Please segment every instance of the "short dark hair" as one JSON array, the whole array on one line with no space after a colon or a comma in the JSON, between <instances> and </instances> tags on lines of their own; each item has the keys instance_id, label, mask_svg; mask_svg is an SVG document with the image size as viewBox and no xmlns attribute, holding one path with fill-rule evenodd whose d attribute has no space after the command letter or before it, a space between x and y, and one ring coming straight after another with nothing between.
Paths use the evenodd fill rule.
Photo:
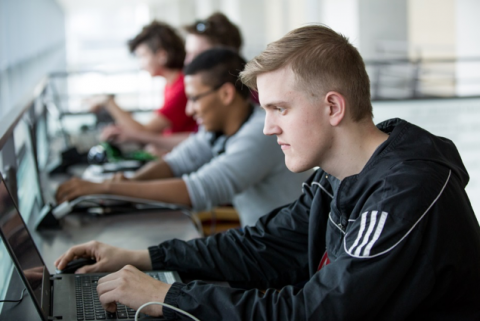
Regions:
<instances>
[{"instance_id":1,"label":"short dark hair","mask_svg":"<svg viewBox=\"0 0 480 321\"><path fill-rule=\"evenodd\" d=\"M194 34L206 37L213 46L221 46L228 47L235 51L239 52L242 46L242 37L239 28L228 19L223 13L216 12L204 20L199 20L192 24L184 27L185 30L190 34Z\"/></svg>"},{"instance_id":2,"label":"short dark hair","mask_svg":"<svg viewBox=\"0 0 480 321\"><path fill-rule=\"evenodd\" d=\"M184 64L185 55L186 55L183 39L178 34L172 27L165 23L154 20L149 24L143 27L142 31L127 43L132 54L140 44L146 44L153 53L155 53L160 49L167 51L167 62L165 63L165 67L173 69L182 69Z\"/></svg>"},{"instance_id":3,"label":"short dark hair","mask_svg":"<svg viewBox=\"0 0 480 321\"><path fill-rule=\"evenodd\" d=\"M196 57L185 67L184 72L185 76L201 74L203 83L208 86L215 87L228 82L234 85L238 93L244 98L248 98L250 94L249 88L242 83L239 79L240 72L243 71L246 62L239 54L232 50L224 48L214 48L203 52Z\"/></svg>"}]
</instances>

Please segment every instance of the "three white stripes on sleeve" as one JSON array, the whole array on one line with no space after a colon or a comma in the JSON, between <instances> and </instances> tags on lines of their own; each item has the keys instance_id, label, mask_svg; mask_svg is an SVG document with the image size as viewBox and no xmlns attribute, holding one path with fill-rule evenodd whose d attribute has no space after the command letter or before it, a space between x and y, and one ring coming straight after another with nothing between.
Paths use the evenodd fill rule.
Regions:
<instances>
[{"instance_id":1,"label":"three white stripes on sleeve","mask_svg":"<svg viewBox=\"0 0 480 321\"><path fill-rule=\"evenodd\" d=\"M371 212L366 212L361 215L361 223L359 232L355 241L352 245L348 250L348 253L352 253L356 256L369 256L372 248L380 236L384 227L388 214L387 212L381 212L380 216L377 220L378 211L373 211ZM368 217L370 216L368 227L366 226Z\"/></svg>"}]
</instances>

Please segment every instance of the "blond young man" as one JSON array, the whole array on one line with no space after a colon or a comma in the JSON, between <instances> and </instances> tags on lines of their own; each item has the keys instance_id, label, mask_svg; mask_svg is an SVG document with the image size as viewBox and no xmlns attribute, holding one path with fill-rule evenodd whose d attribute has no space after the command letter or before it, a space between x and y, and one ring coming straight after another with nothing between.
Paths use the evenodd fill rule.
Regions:
<instances>
[{"instance_id":1,"label":"blond young man","mask_svg":"<svg viewBox=\"0 0 480 321\"><path fill-rule=\"evenodd\" d=\"M250 62L241 76L244 83L259 91L260 102L266 111L264 134L275 135L285 155L288 168L296 173L316 165L321 168L304 185L304 193L295 203L273 211L244 232L232 231L212 237L185 242L169 241L142 251L128 251L93 242L72 248L55 263L61 267L75 255L96 256L97 264L80 272L121 270L100 280L97 290L105 308L114 309L115 300L135 308L148 301L166 302L205 320L477 320L480 316L480 229L464 189L468 176L455 147L451 141L433 135L403 120L394 119L375 126L372 121L368 79L362 59L356 49L342 36L323 26L307 26L295 30L268 46L266 50ZM201 279L217 279L231 282L232 288L198 282L169 285L150 279L134 267L141 269L174 269ZM181 318L177 312L154 306L147 313ZM128 281L134 277L139 283Z\"/></svg>"}]
</instances>

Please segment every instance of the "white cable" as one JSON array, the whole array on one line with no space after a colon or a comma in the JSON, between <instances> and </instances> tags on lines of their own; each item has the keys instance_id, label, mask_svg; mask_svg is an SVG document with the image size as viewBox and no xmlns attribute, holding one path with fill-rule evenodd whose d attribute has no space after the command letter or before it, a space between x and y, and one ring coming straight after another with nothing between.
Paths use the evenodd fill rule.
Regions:
<instances>
[{"instance_id":1,"label":"white cable","mask_svg":"<svg viewBox=\"0 0 480 321\"><path fill-rule=\"evenodd\" d=\"M200 321L199 319L184 311L180 309L165 303L159 302L148 302L139 307L139 308L136 312L135 317L135 321L138 321L138 317L140 312L140 310L149 305L161 305L161 306L169 308L186 316L196 321Z\"/></svg>"}]
</instances>

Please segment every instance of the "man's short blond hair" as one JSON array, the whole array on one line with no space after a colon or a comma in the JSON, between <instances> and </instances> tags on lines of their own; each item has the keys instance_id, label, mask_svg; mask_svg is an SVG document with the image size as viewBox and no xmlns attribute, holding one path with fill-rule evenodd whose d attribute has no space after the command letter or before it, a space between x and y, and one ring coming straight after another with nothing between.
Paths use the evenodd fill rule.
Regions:
<instances>
[{"instance_id":1,"label":"man's short blond hair","mask_svg":"<svg viewBox=\"0 0 480 321\"><path fill-rule=\"evenodd\" d=\"M242 82L252 89L257 90L257 76L264 73L275 71L281 68L290 66L295 75L298 89L303 90L314 99L322 99L325 94L330 91L336 91L345 97L350 115L354 121L359 121L367 117L373 117L370 95L370 84L363 60L356 48L350 44L347 38L342 35L323 25L310 25L293 30L280 39L269 44L266 49L247 64L244 71L240 75Z\"/></svg>"}]
</instances>

